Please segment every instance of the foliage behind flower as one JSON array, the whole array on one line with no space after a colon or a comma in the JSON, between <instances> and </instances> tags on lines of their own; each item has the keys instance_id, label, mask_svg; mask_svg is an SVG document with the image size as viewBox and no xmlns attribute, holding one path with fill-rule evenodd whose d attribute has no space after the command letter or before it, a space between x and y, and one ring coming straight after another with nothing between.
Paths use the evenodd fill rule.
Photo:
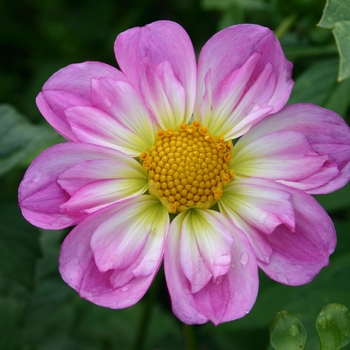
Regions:
<instances>
[{"instance_id":1,"label":"foliage behind flower","mask_svg":"<svg viewBox=\"0 0 350 350\"><path fill-rule=\"evenodd\" d=\"M244 316L254 304L258 290L258 266L274 280L290 285L309 283L326 264L336 245L335 231L328 215L310 195L328 193L345 185L349 181L350 132L345 122L334 112L309 104L285 106L292 88L291 65L285 58L277 40L269 29L255 25L237 25L220 31L207 42L200 53L197 67L192 43L185 31L174 22L160 21L141 28L133 28L119 35L115 43L115 52L120 70L98 62L87 62L64 67L50 78L37 98L37 104L44 117L69 142L54 146L37 157L28 170L19 188L19 200L23 215L33 224L48 229L57 229L76 225L62 245L60 257L60 272L64 280L83 297L99 305L114 308L123 308L134 304L144 295L164 259L165 274L174 312L179 319L190 324L210 321L216 324Z\"/></svg>"}]
</instances>

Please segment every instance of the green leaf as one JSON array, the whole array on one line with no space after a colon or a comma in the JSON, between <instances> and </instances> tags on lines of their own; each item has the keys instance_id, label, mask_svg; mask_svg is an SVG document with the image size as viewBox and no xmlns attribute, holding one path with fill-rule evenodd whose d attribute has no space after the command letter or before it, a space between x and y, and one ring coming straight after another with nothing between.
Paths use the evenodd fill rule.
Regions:
<instances>
[{"instance_id":1,"label":"green leaf","mask_svg":"<svg viewBox=\"0 0 350 350\"><path fill-rule=\"evenodd\" d=\"M301 350L305 348L305 344L307 339L307 334L305 329L302 323L295 316L291 314L286 311L279 311L274 317L271 322L270 327L270 340L272 347L276 350Z\"/></svg>"},{"instance_id":2,"label":"green leaf","mask_svg":"<svg viewBox=\"0 0 350 350\"><path fill-rule=\"evenodd\" d=\"M350 30L350 20L346 21L336 22L335 27L333 31L337 45L340 57L340 63L338 77L338 81L344 80L350 77L350 34L349 36ZM350 11L350 6L348 10ZM349 11L347 15L349 16Z\"/></svg>"},{"instance_id":3,"label":"green leaf","mask_svg":"<svg viewBox=\"0 0 350 350\"><path fill-rule=\"evenodd\" d=\"M321 344L321 350L339 350L343 348L350 343L350 315L348 309L344 305L338 304L330 304L323 308L317 318L316 322L316 326L319 337Z\"/></svg>"},{"instance_id":4,"label":"green leaf","mask_svg":"<svg viewBox=\"0 0 350 350\"><path fill-rule=\"evenodd\" d=\"M58 139L58 135L53 129L46 125L33 125L28 120L12 107L8 105L0 105L0 175L6 172L15 166L25 158L50 141L51 143L54 139Z\"/></svg>"},{"instance_id":5,"label":"green leaf","mask_svg":"<svg viewBox=\"0 0 350 350\"><path fill-rule=\"evenodd\" d=\"M0 211L0 274L10 280L15 281L30 289L34 286L34 273L36 261L41 255L41 252L39 244L39 231L34 227L25 221L21 214L19 209L16 205L10 204L0 204Z\"/></svg>"},{"instance_id":6,"label":"green leaf","mask_svg":"<svg viewBox=\"0 0 350 350\"><path fill-rule=\"evenodd\" d=\"M338 81L344 80L350 77L350 38L349 34L350 28L350 2L341 0L328 0L322 17L319 23L320 27L331 29L335 37L340 57L340 61L338 77Z\"/></svg>"},{"instance_id":7,"label":"green leaf","mask_svg":"<svg viewBox=\"0 0 350 350\"><path fill-rule=\"evenodd\" d=\"M345 21L349 19L350 8L350 4L349 1L339 0L327 0L327 1L326 5L324 9L323 15L318 25L324 28L333 29L336 22Z\"/></svg>"}]
</instances>

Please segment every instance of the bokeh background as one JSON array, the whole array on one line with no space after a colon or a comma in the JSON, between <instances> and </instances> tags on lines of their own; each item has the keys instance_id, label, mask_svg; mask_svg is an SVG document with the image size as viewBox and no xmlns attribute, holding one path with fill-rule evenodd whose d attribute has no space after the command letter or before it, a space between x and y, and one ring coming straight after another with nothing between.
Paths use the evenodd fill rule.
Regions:
<instances>
[{"instance_id":1,"label":"bokeh background","mask_svg":"<svg viewBox=\"0 0 350 350\"><path fill-rule=\"evenodd\" d=\"M205 42L221 28L238 23L256 23L272 28L280 40L287 58L293 62L295 86L289 103L304 102L314 103L333 110L349 121L350 79L337 83L339 57L332 31L317 26L326 3L322 0L101 0L24 0L20 1L0 1L0 350L54 350L169 349L228 350L269 349L269 324L276 311L286 310L296 315L304 324L308 333L308 349L319 349L315 324L315 320L322 307L329 303L337 302L350 306L350 187L347 186L335 193L317 198L331 216L337 229L338 244L329 267L324 268L311 284L298 287L289 287L271 281L261 272L259 297L251 313L242 319L217 326L210 324L188 327L180 323L172 313L163 273L159 273L151 289L137 305L123 310L111 310L99 307L79 298L59 277L57 262L60 245L69 230L49 232L35 228L23 219L17 204L17 189L26 169L35 156L48 147L64 140L49 127L36 108L35 98L45 81L57 70L71 63L93 60L116 65L113 52L113 43L119 33L131 27L143 25L159 19L173 20L181 24L191 36L197 54Z\"/></svg>"}]
</instances>

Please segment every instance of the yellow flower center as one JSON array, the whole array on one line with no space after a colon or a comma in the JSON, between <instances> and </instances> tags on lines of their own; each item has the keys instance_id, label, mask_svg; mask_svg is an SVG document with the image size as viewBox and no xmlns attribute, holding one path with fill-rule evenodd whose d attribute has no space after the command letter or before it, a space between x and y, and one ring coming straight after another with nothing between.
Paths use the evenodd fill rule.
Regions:
<instances>
[{"instance_id":1,"label":"yellow flower center","mask_svg":"<svg viewBox=\"0 0 350 350\"><path fill-rule=\"evenodd\" d=\"M149 176L148 193L157 196L170 213L177 213L193 207L200 208L209 208L213 206L223 193L223 188L235 175L234 171L228 167L232 157L232 141L225 142L223 136L215 137L210 134L207 129L195 120L191 125L183 123L176 129L158 130L156 143L147 151L141 152L140 159Z\"/></svg>"}]
</instances>

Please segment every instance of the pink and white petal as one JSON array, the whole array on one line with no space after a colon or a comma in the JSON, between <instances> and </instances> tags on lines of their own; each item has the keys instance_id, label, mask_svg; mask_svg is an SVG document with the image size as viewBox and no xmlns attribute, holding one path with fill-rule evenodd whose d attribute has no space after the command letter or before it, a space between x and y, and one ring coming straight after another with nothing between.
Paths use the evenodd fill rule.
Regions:
<instances>
[{"instance_id":1,"label":"pink and white petal","mask_svg":"<svg viewBox=\"0 0 350 350\"><path fill-rule=\"evenodd\" d=\"M148 250L141 252L137 260L144 264L144 268L131 265L128 270L109 270L105 272L100 272L96 265L93 253L90 244L93 235L100 225L102 224L118 211L118 206L112 206L95 213L89 217L75 228L71 232L66 238L62 245L59 261L59 267L62 278L84 298L96 304L107 307L114 308L123 308L133 305L141 299L147 290L155 275L161 262L162 254L159 241L155 236L150 235L149 239L145 245ZM140 269L146 271L142 276L138 271ZM138 273L133 274L131 269ZM153 248L153 238L155 243Z\"/></svg>"},{"instance_id":2,"label":"pink and white petal","mask_svg":"<svg viewBox=\"0 0 350 350\"><path fill-rule=\"evenodd\" d=\"M247 136L247 143L251 139L266 135L272 132L278 132L287 130L299 132L305 136L308 142L314 151L320 155L329 157L329 160L320 171L325 174L325 181L320 183L320 177L315 177L304 180L301 184L300 188L306 187L307 192L314 194L328 193L337 190L346 184L350 178L350 129L344 120L338 115L331 111L312 104L294 104L286 107L276 114L267 118L251 130ZM299 184L293 184L294 187ZM313 186L311 184L315 181Z\"/></svg>"},{"instance_id":3,"label":"pink and white petal","mask_svg":"<svg viewBox=\"0 0 350 350\"><path fill-rule=\"evenodd\" d=\"M144 169L137 160L117 151L113 160L109 159L101 159L89 160L81 162L61 173L57 180L60 186L71 195L72 195L82 187L90 183L102 180L113 179L136 179L138 180L147 179L147 175Z\"/></svg>"},{"instance_id":4,"label":"pink and white petal","mask_svg":"<svg viewBox=\"0 0 350 350\"><path fill-rule=\"evenodd\" d=\"M146 149L151 145L144 139L140 138L140 136L120 123L114 118L101 110L93 107L84 107L79 106L75 107L72 107L66 110L67 121L70 123L71 128L79 142L93 144L115 149L133 157L139 156L142 151Z\"/></svg>"},{"instance_id":5,"label":"pink and white petal","mask_svg":"<svg viewBox=\"0 0 350 350\"><path fill-rule=\"evenodd\" d=\"M261 261L265 263L269 263L273 250L269 243L267 239L267 235L265 233L261 233L258 229L249 223L240 216L234 211L225 211L223 206L221 206L220 209L223 214L237 227L245 234L251 246L258 261Z\"/></svg>"},{"instance_id":6,"label":"pink and white petal","mask_svg":"<svg viewBox=\"0 0 350 350\"><path fill-rule=\"evenodd\" d=\"M268 264L260 261L259 266L269 277L279 282L290 285L301 285L309 282L318 274L321 269L329 264L329 256L334 251L336 244L336 236L334 227L332 221L322 207L318 204L316 200L304 192L297 189L290 188L288 190L292 195L291 201L294 207L296 228L294 233L285 226L281 225L271 234L266 237L273 251ZM281 186L287 187L276 183L276 187Z\"/></svg>"},{"instance_id":7,"label":"pink and white petal","mask_svg":"<svg viewBox=\"0 0 350 350\"><path fill-rule=\"evenodd\" d=\"M154 143L155 139L155 123L149 111L145 105L144 100L140 93L130 84L122 81L118 81L104 77L99 79L93 79L91 85L91 97L95 106L111 116L131 134L137 135L137 140L148 147Z\"/></svg>"},{"instance_id":8,"label":"pink and white petal","mask_svg":"<svg viewBox=\"0 0 350 350\"><path fill-rule=\"evenodd\" d=\"M157 21L142 27L133 28L122 33L118 36L115 42L115 54L119 65L121 69L131 81L133 85L141 91L142 62L147 55L155 68L162 62L167 61L172 68L172 72L183 88L185 92L185 109L184 120L188 120L192 113L194 104L196 85L196 62L194 50L190 38L183 28L175 22L167 21ZM173 88L164 84L166 95L171 96Z\"/></svg>"},{"instance_id":9,"label":"pink and white petal","mask_svg":"<svg viewBox=\"0 0 350 350\"><path fill-rule=\"evenodd\" d=\"M122 203L117 208L116 213L103 222L95 231L91 240L91 247L94 253L95 261L101 273L111 269L119 269L124 270L133 265L144 249L148 240L152 241L153 249L156 245L157 249L152 251L151 257L147 262L143 259L145 271L143 275L146 275L146 271L152 270L159 261L163 253L163 243L169 222L169 216L167 211L157 198L150 196L141 196ZM159 257L154 260L154 256ZM149 264L153 267L150 268Z\"/></svg>"},{"instance_id":10,"label":"pink and white petal","mask_svg":"<svg viewBox=\"0 0 350 350\"><path fill-rule=\"evenodd\" d=\"M192 294L203 288L210 280L212 276L209 270L203 260L201 256L196 242L196 238L194 234L187 234L181 232L181 237L179 253L180 253L180 263L182 272L190 283L191 289L190 289ZM182 214L179 214L185 217L186 213Z\"/></svg>"},{"instance_id":11,"label":"pink and white petal","mask_svg":"<svg viewBox=\"0 0 350 350\"><path fill-rule=\"evenodd\" d=\"M220 134L224 131L226 139L232 139L237 138L245 133L255 124L269 114L270 114L274 107L268 104L269 100L273 93L276 83L271 64L267 64L265 68L253 84L247 88L248 83L257 63L262 55L257 53L252 55L244 65L239 69L230 74L227 78L218 85L213 94L212 103L205 102L204 99L209 95L205 93L202 104L209 105L206 112L201 117L202 124L207 125L213 134ZM208 84L207 77L204 83ZM260 104L255 103L258 99ZM204 110L202 105L201 110Z\"/></svg>"},{"instance_id":12,"label":"pink and white petal","mask_svg":"<svg viewBox=\"0 0 350 350\"><path fill-rule=\"evenodd\" d=\"M172 128L175 129L183 122L187 123L190 117L190 115L185 116L185 92L183 87L175 76L169 61L164 61L153 67L148 56L146 56L142 63L142 67L141 86L143 95L149 108L152 112L158 124L164 129Z\"/></svg>"},{"instance_id":13,"label":"pink and white petal","mask_svg":"<svg viewBox=\"0 0 350 350\"><path fill-rule=\"evenodd\" d=\"M334 190L328 190L332 188L338 189L338 186L342 186L344 184L344 177L340 180L340 172L336 164L330 161L326 161L320 170L316 173L308 177L297 182L285 181L278 181L281 183L304 191L308 193L315 194L322 194L325 192L331 192ZM339 181L336 181L338 177ZM330 183L329 187L327 185Z\"/></svg>"},{"instance_id":14,"label":"pink and white petal","mask_svg":"<svg viewBox=\"0 0 350 350\"><path fill-rule=\"evenodd\" d=\"M75 136L66 120L64 110L73 106L92 106L90 95L90 89L91 79L107 76L116 80L126 81L125 75L115 68L106 64L98 62L83 62L85 63L73 64L61 69L50 77L43 87L36 100L39 110L49 123L65 138L72 141L76 141Z\"/></svg>"},{"instance_id":15,"label":"pink and white petal","mask_svg":"<svg viewBox=\"0 0 350 350\"><path fill-rule=\"evenodd\" d=\"M227 117L236 106L244 95L249 78L254 71L256 65L261 57L260 53L254 53L248 59L240 68L235 70L219 83L212 96L213 102L212 101L213 107L212 113L217 117L223 116L220 120L212 121L214 120L203 121L203 125L212 122L213 126L209 125L210 130L214 129L213 133L216 134L222 129L226 129L225 121L224 117ZM219 124L216 129L213 125Z\"/></svg>"},{"instance_id":16,"label":"pink and white petal","mask_svg":"<svg viewBox=\"0 0 350 350\"><path fill-rule=\"evenodd\" d=\"M238 177L259 177L276 180L293 181L299 181L318 172L322 167L324 163L328 160L328 156L320 156L312 149L304 136L298 132L290 131L284 131L272 133L257 138L247 137L250 133L250 130L247 134L241 137L233 149L233 157L231 165Z\"/></svg>"},{"instance_id":17,"label":"pink and white petal","mask_svg":"<svg viewBox=\"0 0 350 350\"><path fill-rule=\"evenodd\" d=\"M146 191L148 186L148 179L126 178L117 178L115 179L105 179L89 183L82 187L73 194L68 201L61 205L60 209L62 213L68 213L72 215L79 215L79 213L91 213L111 204L140 195Z\"/></svg>"},{"instance_id":18,"label":"pink and white petal","mask_svg":"<svg viewBox=\"0 0 350 350\"><path fill-rule=\"evenodd\" d=\"M53 146L38 156L32 163L27 170L19 188L19 204L25 218L34 225L47 229L58 229L70 226L75 224L84 217L84 214L74 215L68 215L60 212L60 205L66 202L70 197L68 193L58 184L57 179L63 172L81 162L97 159L111 159L118 158L118 152L111 149L93 145L74 143L66 143Z\"/></svg>"},{"instance_id":19,"label":"pink and white petal","mask_svg":"<svg viewBox=\"0 0 350 350\"><path fill-rule=\"evenodd\" d=\"M196 120L200 118L199 113L202 103L209 104L204 101L206 86L205 80L209 71L211 71L211 88L215 97L212 101L211 121L220 132L224 132L228 139L242 135L244 131L237 128L237 124L249 115L251 111L255 111L255 119L251 120L250 127L268 115L279 111L288 100L293 83L291 79L292 64L286 60L280 45L273 32L266 28L257 25L243 24L227 28L214 35L204 46L199 55L198 68L198 78L195 111L194 115ZM221 130L219 125L223 126L226 119L226 126ZM231 96L235 96L236 101L231 100ZM208 114L205 119L210 119Z\"/></svg>"},{"instance_id":20,"label":"pink and white petal","mask_svg":"<svg viewBox=\"0 0 350 350\"><path fill-rule=\"evenodd\" d=\"M164 266L167 283L172 302L173 311L180 320L188 324L199 324L207 322L209 320L215 324L232 320L239 318L248 313L255 301L258 289L258 280L256 259L246 238L240 230L229 224L221 214L213 211L207 211L206 215L210 215L221 222L225 227L234 237L235 242L232 246L231 266L226 275L221 278L216 280L216 283L211 280L199 291L195 293L191 293L191 284L184 274L180 263L181 233L185 216L186 215L180 214L172 221L165 250L164 261Z\"/></svg>"},{"instance_id":21,"label":"pink and white petal","mask_svg":"<svg viewBox=\"0 0 350 350\"><path fill-rule=\"evenodd\" d=\"M261 181L255 178L247 178L243 179L236 179L225 186L223 194L218 202L220 210L225 213L229 218L239 216L250 225L262 232L266 234L271 234L279 225L284 225L293 231L295 228L295 221L293 207L290 201L292 196L289 192L270 185L270 181Z\"/></svg>"},{"instance_id":22,"label":"pink and white petal","mask_svg":"<svg viewBox=\"0 0 350 350\"><path fill-rule=\"evenodd\" d=\"M226 229L222 222L208 212L203 210L194 210L184 213L185 217L182 224L180 250L180 261L183 272L191 284L191 293L197 292L205 286L211 278L215 282L226 274L230 267L231 259L231 248L233 243L233 239L230 232Z\"/></svg>"}]
</instances>

